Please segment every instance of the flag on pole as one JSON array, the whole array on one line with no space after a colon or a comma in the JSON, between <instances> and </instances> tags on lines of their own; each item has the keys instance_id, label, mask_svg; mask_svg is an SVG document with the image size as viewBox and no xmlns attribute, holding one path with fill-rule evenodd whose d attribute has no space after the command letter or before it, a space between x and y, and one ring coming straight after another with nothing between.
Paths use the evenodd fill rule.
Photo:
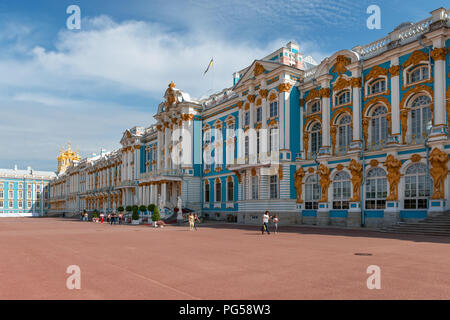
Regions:
<instances>
[{"instance_id":1,"label":"flag on pole","mask_svg":"<svg viewBox=\"0 0 450 320\"><path fill-rule=\"evenodd\" d=\"M212 58L208 65L207 69L205 70L203 75L205 75L213 65L213 58Z\"/></svg>"}]
</instances>

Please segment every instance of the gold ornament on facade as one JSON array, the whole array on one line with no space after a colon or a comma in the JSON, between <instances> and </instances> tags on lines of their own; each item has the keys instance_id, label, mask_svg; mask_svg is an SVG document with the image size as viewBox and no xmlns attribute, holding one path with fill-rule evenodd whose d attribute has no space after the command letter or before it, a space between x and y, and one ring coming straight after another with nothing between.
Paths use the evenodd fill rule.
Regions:
<instances>
[{"instance_id":1,"label":"gold ornament on facade","mask_svg":"<svg viewBox=\"0 0 450 320\"><path fill-rule=\"evenodd\" d=\"M238 108L241 109L243 104L243 101L238 101L237 104Z\"/></svg>"},{"instance_id":2,"label":"gold ornament on facade","mask_svg":"<svg viewBox=\"0 0 450 320\"><path fill-rule=\"evenodd\" d=\"M328 88L321 88L319 91L320 96L323 98L329 98L330 96L330 89Z\"/></svg>"},{"instance_id":3,"label":"gold ornament on facade","mask_svg":"<svg viewBox=\"0 0 450 320\"><path fill-rule=\"evenodd\" d=\"M361 88L362 84L362 81L361 77L350 78L350 83L352 88Z\"/></svg>"},{"instance_id":4,"label":"gold ornament on facade","mask_svg":"<svg viewBox=\"0 0 450 320\"><path fill-rule=\"evenodd\" d=\"M435 61L438 60L443 60L445 61L447 50L446 48L436 48L431 51L431 56Z\"/></svg>"},{"instance_id":5,"label":"gold ornament on facade","mask_svg":"<svg viewBox=\"0 0 450 320\"><path fill-rule=\"evenodd\" d=\"M309 167L308 169L308 173L312 174L313 172L314 174L314 168L313 167Z\"/></svg>"},{"instance_id":6,"label":"gold ornament on facade","mask_svg":"<svg viewBox=\"0 0 450 320\"><path fill-rule=\"evenodd\" d=\"M254 72L254 76L256 77L264 73L266 70L261 64L257 62L256 64L255 62Z\"/></svg>"},{"instance_id":7,"label":"gold ornament on facade","mask_svg":"<svg viewBox=\"0 0 450 320\"><path fill-rule=\"evenodd\" d=\"M256 95L252 94L253 95L248 95L247 98L250 103L254 103L256 98Z\"/></svg>"},{"instance_id":8,"label":"gold ornament on facade","mask_svg":"<svg viewBox=\"0 0 450 320\"><path fill-rule=\"evenodd\" d=\"M368 138L368 132L369 122L369 118L365 117L363 117L362 122L363 136L365 143L365 150L367 150Z\"/></svg>"},{"instance_id":9,"label":"gold ornament on facade","mask_svg":"<svg viewBox=\"0 0 450 320\"><path fill-rule=\"evenodd\" d=\"M272 92L269 97L269 101L273 101L277 99L278 97L278 95L274 92Z\"/></svg>"},{"instance_id":10,"label":"gold ornament on facade","mask_svg":"<svg viewBox=\"0 0 450 320\"><path fill-rule=\"evenodd\" d=\"M336 167L337 170L340 171L344 169L344 166L342 164L338 164Z\"/></svg>"},{"instance_id":11,"label":"gold ornament on facade","mask_svg":"<svg viewBox=\"0 0 450 320\"><path fill-rule=\"evenodd\" d=\"M339 76L339 77L336 82L333 86L333 90L335 91L339 91L350 86L350 80L345 79L343 76Z\"/></svg>"},{"instance_id":12,"label":"gold ornament on facade","mask_svg":"<svg viewBox=\"0 0 450 320\"><path fill-rule=\"evenodd\" d=\"M389 154L386 159L384 165L386 168L388 172L387 177L387 179L389 183L389 194L386 200L393 201L397 201L398 199L398 186L400 179L401 173L400 175L401 161L399 160L394 158L393 154Z\"/></svg>"},{"instance_id":13,"label":"gold ornament on facade","mask_svg":"<svg viewBox=\"0 0 450 320\"><path fill-rule=\"evenodd\" d=\"M402 109L400 113L401 130L402 138L402 143L405 144L406 144L406 135L408 127L408 109Z\"/></svg>"},{"instance_id":14,"label":"gold ornament on facade","mask_svg":"<svg viewBox=\"0 0 450 320\"><path fill-rule=\"evenodd\" d=\"M337 126L334 125L330 127L330 132L332 147L332 153L333 157L335 155L336 139L337 130Z\"/></svg>"},{"instance_id":15,"label":"gold ornament on facade","mask_svg":"<svg viewBox=\"0 0 450 320\"><path fill-rule=\"evenodd\" d=\"M380 76L386 76L388 72L388 70L383 68L379 66L374 66L370 71L365 78L365 81L370 81L371 79L375 79L379 77Z\"/></svg>"},{"instance_id":16,"label":"gold ornament on facade","mask_svg":"<svg viewBox=\"0 0 450 320\"><path fill-rule=\"evenodd\" d=\"M328 189L330 185L331 181L329 177L330 173L330 171L324 164L320 164L317 170L317 174L319 174L320 178L319 182L321 187L321 198L318 202L328 202Z\"/></svg>"},{"instance_id":17,"label":"gold ornament on facade","mask_svg":"<svg viewBox=\"0 0 450 320\"><path fill-rule=\"evenodd\" d=\"M295 202L299 203L303 203L302 196L302 192L303 178L305 175L305 173L302 167L301 167L295 172L294 177L295 180L294 185L296 189L297 201Z\"/></svg>"},{"instance_id":18,"label":"gold ornament on facade","mask_svg":"<svg viewBox=\"0 0 450 320\"><path fill-rule=\"evenodd\" d=\"M263 99L266 99L268 94L268 90L264 89L260 90L259 89L259 93Z\"/></svg>"},{"instance_id":19,"label":"gold ornament on facade","mask_svg":"<svg viewBox=\"0 0 450 320\"><path fill-rule=\"evenodd\" d=\"M276 119L272 119L268 124L269 128L270 127L274 126L278 124L278 121Z\"/></svg>"},{"instance_id":20,"label":"gold ornament on facade","mask_svg":"<svg viewBox=\"0 0 450 320\"><path fill-rule=\"evenodd\" d=\"M289 92L292 86L291 84L287 83L281 83L283 84L279 84L277 88L280 93L283 92Z\"/></svg>"},{"instance_id":21,"label":"gold ornament on facade","mask_svg":"<svg viewBox=\"0 0 450 320\"><path fill-rule=\"evenodd\" d=\"M304 147L305 153L305 158L306 158L308 154L309 144L309 133L306 131L304 131L303 136Z\"/></svg>"},{"instance_id":22,"label":"gold ornament on facade","mask_svg":"<svg viewBox=\"0 0 450 320\"><path fill-rule=\"evenodd\" d=\"M349 200L352 201L360 201L360 190L363 178L362 175L362 165L354 159L352 159L349 164L348 170L349 169L352 175L351 182L352 180L353 190L353 197Z\"/></svg>"},{"instance_id":23,"label":"gold ornament on facade","mask_svg":"<svg viewBox=\"0 0 450 320\"><path fill-rule=\"evenodd\" d=\"M450 87L448 87L446 93L446 101L447 99L446 104L447 118L447 122L450 126Z\"/></svg>"},{"instance_id":24,"label":"gold ornament on facade","mask_svg":"<svg viewBox=\"0 0 450 320\"><path fill-rule=\"evenodd\" d=\"M263 99L259 98L257 99L255 104L257 105L255 106L261 106L262 102L262 100Z\"/></svg>"},{"instance_id":25,"label":"gold ornament on facade","mask_svg":"<svg viewBox=\"0 0 450 320\"><path fill-rule=\"evenodd\" d=\"M319 91L317 89L313 89L309 91L308 94L305 99L306 101L307 102L311 100L319 97L320 95L319 96Z\"/></svg>"},{"instance_id":26,"label":"gold ornament on facade","mask_svg":"<svg viewBox=\"0 0 450 320\"><path fill-rule=\"evenodd\" d=\"M281 164L280 166L279 164L278 169L279 180L283 180L283 172Z\"/></svg>"},{"instance_id":27,"label":"gold ornament on facade","mask_svg":"<svg viewBox=\"0 0 450 320\"><path fill-rule=\"evenodd\" d=\"M448 160L449 162L448 154L435 147L432 151L429 156L429 160L431 165L430 174L433 179L433 193L431 197L433 199L445 199L445 181L447 177L449 171L447 165Z\"/></svg>"},{"instance_id":28,"label":"gold ornament on facade","mask_svg":"<svg viewBox=\"0 0 450 320\"><path fill-rule=\"evenodd\" d=\"M346 66L350 64L351 63L351 59L343 55L339 55L336 57L336 61L332 69L332 72L334 72L338 74L342 74L346 72L347 72L347 70Z\"/></svg>"},{"instance_id":29,"label":"gold ornament on facade","mask_svg":"<svg viewBox=\"0 0 450 320\"><path fill-rule=\"evenodd\" d=\"M395 65L391 66L388 70L392 78L393 77L399 76L400 68L400 66L398 65Z\"/></svg>"},{"instance_id":30,"label":"gold ornament on facade","mask_svg":"<svg viewBox=\"0 0 450 320\"><path fill-rule=\"evenodd\" d=\"M430 110L433 111L433 99L434 93L433 95L433 90L430 86L424 85L419 85L411 88L406 92L404 93L402 98L400 102L400 109L403 109L407 107L406 104L410 97L415 94L421 92L427 92L432 102L430 105Z\"/></svg>"},{"instance_id":31,"label":"gold ornament on facade","mask_svg":"<svg viewBox=\"0 0 450 320\"><path fill-rule=\"evenodd\" d=\"M232 172L236 173L235 174L238 180L239 185L241 182L241 175L239 171L236 170Z\"/></svg>"},{"instance_id":32,"label":"gold ornament on facade","mask_svg":"<svg viewBox=\"0 0 450 320\"><path fill-rule=\"evenodd\" d=\"M416 163L420 161L422 157L418 154L413 154L410 158L410 160L414 163Z\"/></svg>"},{"instance_id":33,"label":"gold ornament on facade","mask_svg":"<svg viewBox=\"0 0 450 320\"><path fill-rule=\"evenodd\" d=\"M402 66L404 69L412 65L416 65L420 63L421 61L425 61L428 62L428 55L422 51L418 50L415 50L410 56L403 64Z\"/></svg>"},{"instance_id":34,"label":"gold ornament on facade","mask_svg":"<svg viewBox=\"0 0 450 320\"><path fill-rule=\"evenodd\" d=\"M251 105L247 102L246 104L245 102L244 109L245 111L249 110L250 106Z\"/></svg>"},{"instance_id":35,"label":"gold ornament on facade","mask_svg":"<svg viewBox=\"0 0 450 320\"><path fill-rule=\"evenodd\" d=\"M391 105L386 97L378 96L372 98L365 103L365 106L362 113L363 115L367 115L368 112L367 111L374 105L380 103L387 107L387 112L390 113L392 108L391 109Z\"/></svg>"},{"instance_id":36,"label":"gold ornament on facade","mask_svg":"<svg viewBox=\"0 0 450 320\"><path fill-rule=\"evenodd\" d=\"M379 165L379 161L375 159L372 159L369 164L370 164L371 167L377 167Z\"/></svg>"}]
</instances>

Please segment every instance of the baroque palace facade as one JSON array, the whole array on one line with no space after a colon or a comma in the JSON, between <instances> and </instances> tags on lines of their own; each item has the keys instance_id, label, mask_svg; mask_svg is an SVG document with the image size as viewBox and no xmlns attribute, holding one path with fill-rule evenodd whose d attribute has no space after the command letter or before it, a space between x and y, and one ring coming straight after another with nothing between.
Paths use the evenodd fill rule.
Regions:
<instances>
[{"instance_id":1,"label":"baroque palace facade","mask_svg":"<svg viewBox=\"0 0 450 320\"><path fill-rule=\"evenodd\" d=\"M266 210L277 213L283 223L303 223L307 224L379 227L407 219L420 219L449 209L450 187L448 164L450 149L448 127L450 115L449 17L447 9L441 8L431 12L431 16L417 23L403 23L385 37L367 45L339 51L315 65L301 54L297 45L292 42L233 75L233 87L197 101L170 82L155 116L156 123L147 128L135 127L125 131L121 140L121 149L91 158L70 160L51 183L51 214L99 209L112 210L118 206L155 203L162 207L175 207L180 196L184 207L194 209L213 219L223 219L230 214L236 215L239 223L260 223L260 214Z\"/></svg>"}]
</instances>

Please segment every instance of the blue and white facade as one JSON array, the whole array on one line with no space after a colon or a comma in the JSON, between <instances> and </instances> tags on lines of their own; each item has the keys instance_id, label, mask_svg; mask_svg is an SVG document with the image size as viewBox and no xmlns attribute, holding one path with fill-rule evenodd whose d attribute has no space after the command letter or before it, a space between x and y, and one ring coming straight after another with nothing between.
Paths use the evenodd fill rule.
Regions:
<instances>
[{"instance_id":1,"label":"blue and white facade","mask_svg":"<svg viewBox=\"0 0 450 320\"><path fill-rule=\"evenodd\" d=\"M450 149L448 127L450 115L449 96L449 26L448 9L441 8L432 12L428 18L418 23L402 24L382 39L367 45L338 51L318 64L301 54L298 45L293 42L233 74L233 86L203 99L194 99L171 83L164 94L164 101L157 107L156 123L147 128L136 127L125 131L121 140L122 148L114 152L115 160L101 168L93 162L92 175L103 174L107 181L113 181L112 175L121 181L104 185L103 189L90 189L95 203L87 209L96 209L99 200L112 208L113 204L129 205L154 203L161 206L176 207L180 196L184 207L195 209L212 219L224 219L231 214L237 216L238 222L259 224L261 212L268 210L279 215L282 223L380 227L404 219L423 219L432 214L450 209L450 180L448 176L448 156ZM69 183L68 174L62 174L51 184ZM80 166L77 160L67 171L76 176ZM69 195L62 193L58 196L63 200ZM62 204L61 211L70 208ZM80 210L78 205L69 210Z\"/></svg>"},{"instance_id":2,"label":"blue and white facade","mask_svg":"<svg viewBox=\"0 0 450 320\"><path fill-rule=\"evenodd\" d=\"M0 169L0 217L15 217L38 216L45 216L49 208L49 182L56 176L54 172L36 171L28 167L27 170L19 170L16 165L14 169Z\"/></svg>"}]
</instances>

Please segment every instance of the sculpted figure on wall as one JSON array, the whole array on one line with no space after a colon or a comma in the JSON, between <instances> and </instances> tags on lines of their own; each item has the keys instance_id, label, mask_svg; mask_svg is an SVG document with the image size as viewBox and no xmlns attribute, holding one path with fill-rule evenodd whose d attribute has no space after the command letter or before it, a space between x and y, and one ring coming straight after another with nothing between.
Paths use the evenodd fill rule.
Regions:
<instances>
[{"instance_id":1,"label":"sculpted figure on wall","mask_svg":"<svg viewBox=\"0 0 450 320\"><path fill-rule=\"evenodd\" d=\"M394 201L398 200L398 186L400 179L401 174L400 176L401 161L397 159L394 158L392 154L391 154L387 156L384 166L386 167L388 172L387 177L389 184L389 196L385 199L388 200Z\"/></svg>"},{"instance_id":2,"label":"sculpted figure on wall","mask_svg":"<svg viewBox=\"0 0 450 320\"><path fill-rule=\"evenodd\" d=\"M303 203L303 201L301 198L302 194L302 190L303 178L305 175L305 173L302 167L300 167L296 172L294 176L295 181L294 184L295 187L297 192L297 203Z\"/></svg>"},{"instance_id":3,"label":"sculpted figure on wall","mask_svg":"<svg viewBox=\"0 0 450 320\"><path fill-rule=\"evenodd\" d=\"M360 201L360 190L363 178L362 175L362 165L359 163L354 159L352 159L349 164L349 165L348 169L351 171L352 177L351 179L353 187L353 197L349 200L352 201Z\"/></svg>"},{"instance_id":4,"label":"sculpted figure on wall","mask_svg":"<svg viewBox=\"0 0 450 320\"><path fill-rule=\"evenodd\" d=\"M449 169L448 171L447 163L449 160L447 153L444 152L437 148L434 148L429 156L429 160L431 165L430 174L433 179L433 193L431 197L433 199L445 199L445 180L447 176Z\"/></svg>"},{"instance_id":5,"label":"sculpted figure on wall","mask_svg":"<svg viewBox=\"0 0 450 320\"><path fill-rule=\"evenodd\" d=\"M329 177L330 173L330 171L324 164L320 164L317 170L317 174L319 174L320 178L319 183L320 183L322 195L320 200L318 201L321 202L328 202L328 189L330 185L331 181Z\"/></svg>"}]
</instances>

